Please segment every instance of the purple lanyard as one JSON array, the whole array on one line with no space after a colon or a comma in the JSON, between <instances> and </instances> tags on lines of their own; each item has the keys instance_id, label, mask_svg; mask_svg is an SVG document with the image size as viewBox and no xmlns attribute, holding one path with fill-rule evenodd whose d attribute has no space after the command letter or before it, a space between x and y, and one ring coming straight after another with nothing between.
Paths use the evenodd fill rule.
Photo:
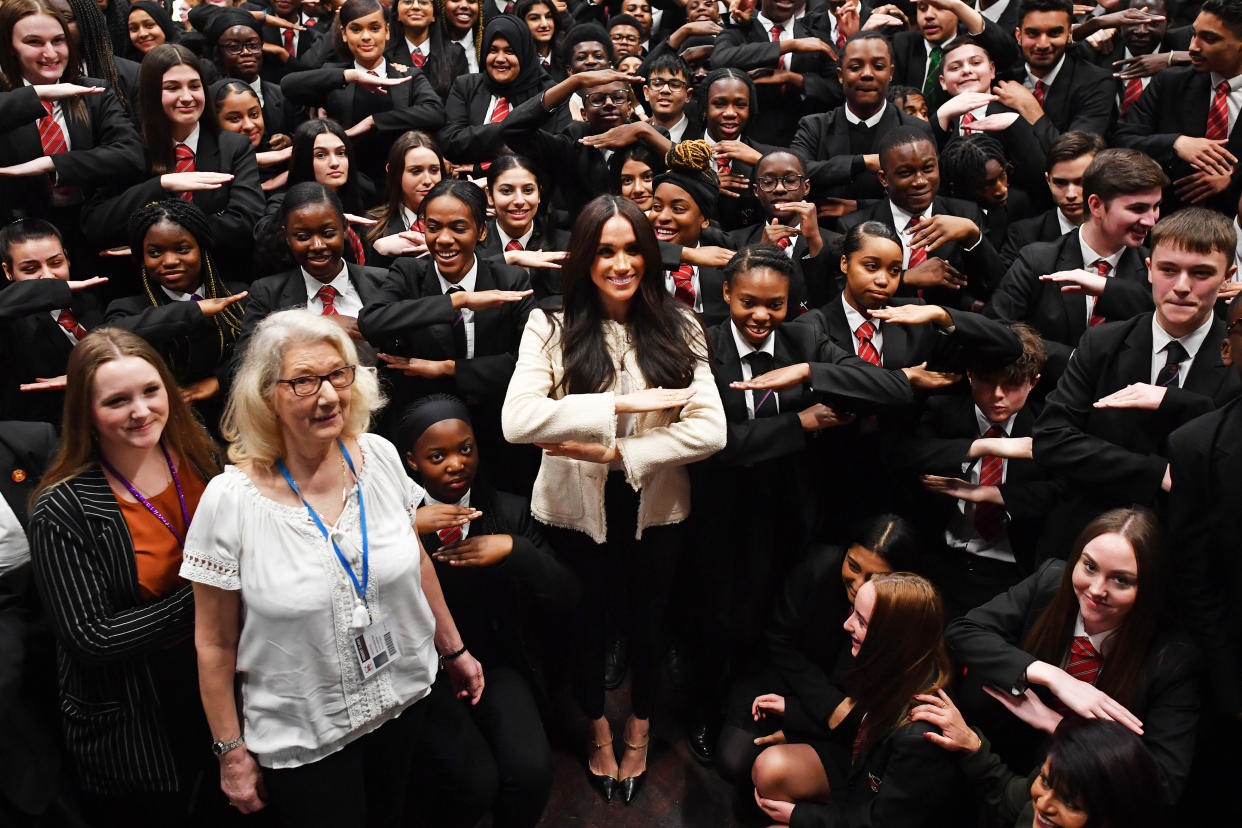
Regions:
<instances>
[{"instance_id":1,"label":"purple lanyard","mask_svg":"<svg viewBox=\"0 0 1242 828\"><path fill-rule=\"evenodd\" d=\"M166 517L126 479L101 455L101 462L110 474L122 483L134 498L139 502L161 522L176 539L180 547L184 549L185 538L177 531ZM161 441L160 448L164 455L177 492L184 524L188 527L190 521L187 507L180 481L167 450Z\"/></svg>"}]
</instances>

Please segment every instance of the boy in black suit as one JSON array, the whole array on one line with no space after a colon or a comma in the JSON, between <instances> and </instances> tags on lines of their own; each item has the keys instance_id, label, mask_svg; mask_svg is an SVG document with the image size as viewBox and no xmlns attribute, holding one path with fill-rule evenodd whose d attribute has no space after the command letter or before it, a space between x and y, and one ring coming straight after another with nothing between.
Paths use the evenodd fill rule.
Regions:
<instances>
[{"instance_id":1,"label":"boy in black suit","mask_svg":"<svg viewBox=\"0 0 1242 828\"><path fill-rule=\"evenodd\" d=\"M1067 51L1071 41L1073 8L1070 0L1022 0L1015 36L1021 49L1023 62L1017 73L1018 81L1003 81L996 86L1000 102L1021 114L1032 126L1042 146L1048 151L1056 137L1066 131L1077 130L1103 135L1107 133L1115 117L1112 75L1109 71L1088 62L1076 54Z\"/></svg>"},{"instance_id":2,"label":"boy in black suit","mask_svg":"<svg viewBox=\"0 0 1242 828\"><path fill-rule=\"evenodd\" d=\"M59 426L62 414L65 369L71 350L86 333L103 322L102 310L88 289L108 281L103 278L71 280L70 262L57 227L43 220L27 219L14 222L0 230L0 260L8 283L0 293L0 343L4 356L0 389L0 408L3 418L49 422Z\"/></svg>"},{"instance_id":3,"label":"boy in black suit","mask_svg":"<svg viewBox=\"0 0 1242 828\"><path fill-rule=\"evenodd\" d=\"M1219 347L1225 333L1225 323L1214 316L1213 308L1219 289L1233 274L1234 233L1228 218L1211 211L1192 207L1162 219L1152 231L1152 253L1147 262L1156 312L1088 329L1035 426L1034 457L1046 470L1070 483L1069 499L1050 517L1049 526L1062 532L1063 550L1090 519L1110 508L1127 504L1157 505L1171 486L1166 442L1172 429L1235 398L1240 387L1237 375L1222 363Z\"/></svg>"},{"instance_id":4,"label":"boy in black suit","mask_svg":"<svg viewBox=\"0 0 1242 828\"><path fill-rule=\"evenodd\" d=\"M1054 141L1048 156L1049 167L1044 175L1054 206L1038 215L1014 221L1009 227L1001 255L1006 267L1010 267L1022 248L1034 242L1052 242L1081 225L1087 215L1083 187L1083 175L1096 154L1106 147L1102 136L1091 133L1072 131L1063 134Z\"/></svg>"},{"instance_id":5,"label":"boy in black suit","mask_svg":"<svg viewBox=\"0 0 1242 828\"><path fill-rule=\"evenodd\" d=\"M948 603L951 618L991 599L1034 571L1037 545L1044 517L1060 495L1061 485L1051 479L1032 461L1031 436L1038 409L1029 398L1038 381L1046 356L1040 336L1026 325L1011 325L1023 343L1022 357L1006 365L979 363L969 369L970 394L938 395L927 401L917 432L905 442L903 454L912 470L922 473L922 485L934 495L920 512L928 548L944 550L938 581Z\"/></svg>"},{"instance_id":6,"label":"boy in black suit","mask_svg":"<svg viewBox=\"0 0 1242 828\"><path fill-rule=\"evenodd\" d=\"M1004 277L984 313L1007 322L1022 321L1032 325L1043 335L1049 356L1049 371L1055 383L1084 331L1103 322L1128 319L1152 308L1142 243L1160 215L1162 188L1168 180L1154 160L1134 150L1108 149L1095 156L1083 177L1089 216L1082 226L1052 242L1032 244L1022 250Z\"/></svg>"},{"instance_id":7,"label":"boy in black suit","mask_svg":"<svg viewBox=\"0 0 1242 828\"><path fill-rule=\"evenodd\" d=\"M1116 143L1145 151L1161 162L1173 183L1165 198L1171 209L1186 203L1199 204L1228 213L1233 211L1242 188L1237 172L1238 157L1242 154L1242 130L1236 129L1237 112L1242 101L1242 2L1238 0L1206 0L1195 22L1195 34L1190 46L1192 66L1168 68L1153 79L1116 128Z\"/></svg>"},{"instance_id":8,"label":"boy in black suit","mask_svg":"<svg viewBox=\"0 0 1242 828\"><path fill-rule=\"evenodd\" d=\"M665 54L652 59L644 68L647 80L644 90L644 96L650 108L651 123L667 132L673 144L702 137L702 124L696 110L687 111L694 90L690 70L683 59L675 54Z\"/></svg>"}]
</instances>

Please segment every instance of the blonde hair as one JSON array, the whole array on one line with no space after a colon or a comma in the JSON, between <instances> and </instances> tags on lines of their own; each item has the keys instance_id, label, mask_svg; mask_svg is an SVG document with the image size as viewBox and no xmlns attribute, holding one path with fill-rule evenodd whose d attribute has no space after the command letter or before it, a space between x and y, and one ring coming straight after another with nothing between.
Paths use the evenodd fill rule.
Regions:
<instances>
[{"instance_id":1,"label":"blonde hair","mask_svg":"<svg viewBox=\"0 0 1242 828\"><path fill-rule=\"evenodd\" d=\"M260 323L252 336L233 384L222 422L222 434L229 443L228 456L233 463L248 461L264 468L271 468L285 450L283 434L272 404L285 355L290 348L326 343L334 347L348 364L357 365L359 358L353 342L341 327L327 319L303 308L272 313ZM368 429L372 417L386 402L379 388L377 375L373 369L358 366L341 437L355 437Z\"/></svg>"}]
</instances>

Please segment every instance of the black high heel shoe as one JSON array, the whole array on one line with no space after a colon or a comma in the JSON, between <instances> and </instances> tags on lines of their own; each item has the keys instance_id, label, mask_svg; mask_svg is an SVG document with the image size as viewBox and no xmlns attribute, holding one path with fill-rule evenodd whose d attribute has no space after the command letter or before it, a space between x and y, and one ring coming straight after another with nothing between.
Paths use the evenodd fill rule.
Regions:
<instances>
[{"instance_id":1,"label":"black high heel shoe","mask_svg":"<svg viewBox=\"0 0 1242 828\"><path fill-rule=\"evenodd\" d=\"M588 779L592 785L600 794L606 803L611 803L619 781L614 775L600 774L596 773L590 768L589 755L586 770ZM610 738L602 743L591 743L591 753L601 748L612 745L612 739Z\"/></svg>"},{"instance_id":2,"label":"black high heel shoe","mask_svg":"<svg viewBox=\"0 0 1242 828\"><path fill-rule=\"evenodd\" d=\"M621 779L619 785L623 802L627 805L634 799L647 773L646 757L644 756L643 768L638 775ZM650 733L642 744L634 744L625 739L626 750L646 750L650 743Z\"/></svg>"}]
</instances>

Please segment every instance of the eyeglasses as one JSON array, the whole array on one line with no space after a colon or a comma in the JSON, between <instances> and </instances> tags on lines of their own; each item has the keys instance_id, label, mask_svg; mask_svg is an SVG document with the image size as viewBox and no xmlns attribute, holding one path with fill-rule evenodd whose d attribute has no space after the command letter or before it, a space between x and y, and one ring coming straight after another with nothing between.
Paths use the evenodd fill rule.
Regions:
<instances>
[{"instance_id":1,"label":"eyeglasses","mask_svg":"<svg viewBox=\"0 0 1242 828\"><path fill-rule=\"evenodd\" d=\"M598 108L603 107L607 102L619 106L626 104L631 100L629 91L624 89L610 92L598 92L585 96L584 100L587 106L594 108Z\"/></svg>"},{"instance_id":2,"label":"eyeglasses","mask_svg":"<svg viewBox=\"0 0 1242 828\"><path fill-rule=\"evenodd\" d=\"M305 397L317 394L324 380L328 381L334 388L341 389L351 386L355 382L357 365L349 365L337 369L325 375L309 375L301 376L290 379L279 379L276 383L289 385L296 396Z\"/></svg>"},{"instance_id":3,"label":"eyeglasses","mask_svg":"<svg viewBox=\"0 0 1242 828\"><path fill-rule=\"evenodd\" d=\"M668 87L671 91L676 92L681 91L689 86L686 82L678 79L656 78L652 78L647 81L647 86L653 90L659 90Z\"/></svg>"},{"instance_id":4,"label":"eyeglasses","mask_svg":"<svg viewBox=\"0 0 1242 828\"><path fill-rule=\"evenodd\" d=\"M610 34L610 39L615 43L622 43L637 44L641 42L641 38L637 35L629 35L616 33Z\"/></svg>"},{"instance_id":5,"label":"eyeglasses","mask_svg":"<svg viewBox=\"0 0 1242 828\"><path fill-rule=\"evenodd\" d=\"M237 56L243 53L249 53L256 54L262 52L262 42L259 40L253 40L240 43L228 43L220 44L221 51L230 56Z\"/></svg>"},{"instance_id":6,"label":"eyeglasses","mask_svg":"<svg viewBox=\"0 0 1242 828\"><path fill-rule=\"evenodd\" d=\"M415 5L425 7L430 7L433 5L431 0L399 0L398 5L403 6L413 6Z\"/></svg>"},{"instance_id":7,"label":"eyeglasses","mask_svg":"<svg viewBox=\"0 0 1242 828\"><path fill-rule=\"evenodd\" d=\"M757 183L760 189L765 192L771 192L775 190L778 182L783 185L786 190L792 190L798 187L806 180L806 176L792 173L779 178L767 176L761 177L757 179Z\"/></svg>"}]
</instances>

